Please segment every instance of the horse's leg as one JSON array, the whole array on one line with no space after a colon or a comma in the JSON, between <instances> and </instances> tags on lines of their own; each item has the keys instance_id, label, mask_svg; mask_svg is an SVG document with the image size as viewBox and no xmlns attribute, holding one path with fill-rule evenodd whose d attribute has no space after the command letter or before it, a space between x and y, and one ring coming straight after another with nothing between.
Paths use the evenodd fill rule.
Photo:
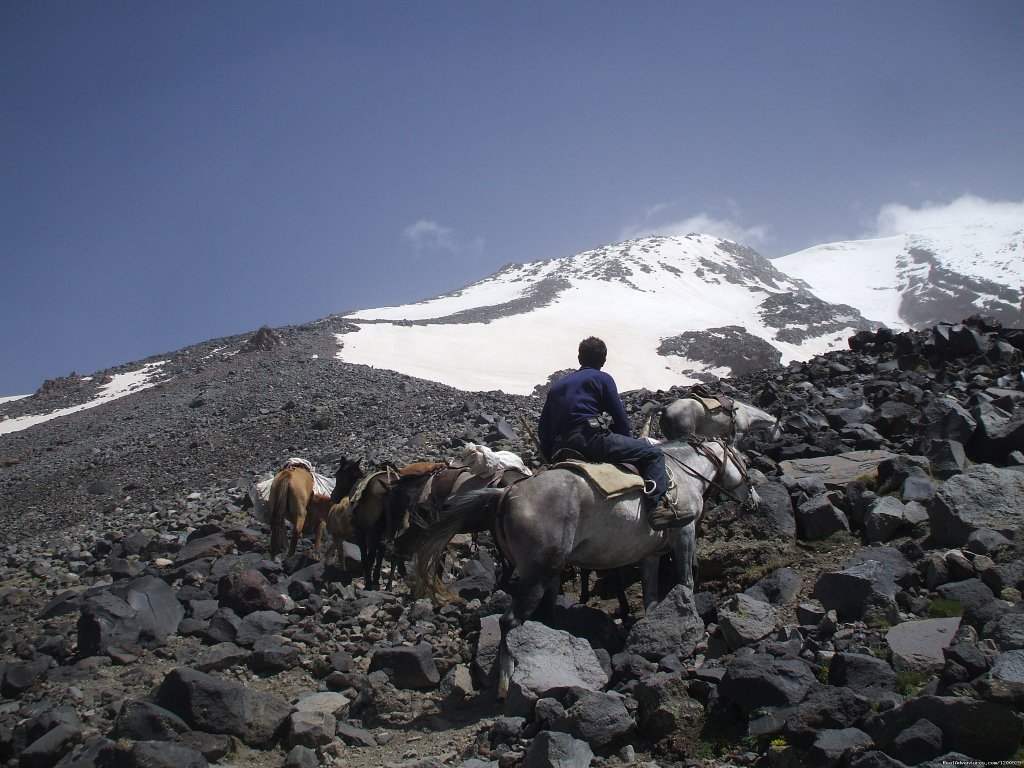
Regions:
<instances>
[{"instance_id":1,"label":"horse's leg","mask_svg":"<svg viewBox=\"0 0 1024 768\"><path fill-rule=\"evenodd\" d=\"M296 552L305 522L308 499L304 501L299 498L297 491L289 488L289 502L294 513L294 528L292 537L288 552L289 557L293 556Z\"/></svg>"},{"instance_id":2,"label":"horse's leg","mask_svg":"<svg viewBox=\"0 0 1024 768\"><path fill-rule=\"evenodd\" d=\"M364 589L376 588L372 580L373 562L367 535L361 531L358 535L358 544L360 552L360 556L364 579Z\"/></svg>"},{"instance_id":3,"label":"horse's leg","mask_svg":"<svg viewBox=\"0 0 1024 768\"><path fill-rule=\"evenodd\" d=\"M320 558L321 554L323 535L326 525L326 521L321 518L318 522L315 541L315 549L318 559Z\"/></svg>"},{"instance_id":4,"label":"horse's leg","mask_svg":"<svg viewBox=\"0 0 1024 768\"><path fill-rule=\"evenodd\" d=\"M621 568L614 571L612 577L615 582L616 589L619 605L620 617L624 623L628 621L629 615L629 605L626 593L626 586L625 569Z\"/></svg>"},{"instance_id":5,"label":"horse's leg","mask_svg":"<svg viewBox=\"0 0 1024 768\"><path fill-rule=\"evenodd\" d=\"M647 614L658 601L658 576L660 557L657 555L649 555L641 560L641 579L643 600L645 611ZM628 616L628 603L625 610Z\"/></svg>"},{"instance_id":6,"label":"horse's leg","mask_svg":"<svg viewBox=\"0 0 1024 768\"><path fill-rule=\"evenodd\" d=\"M677 583L683 584L693 591L695 585L697 566L696 543L696 529L695 520L673 531L675 538L675 563L677 579Z\"/></svg>"},{"instance_id":7,"label":"horse's leg","mask_svg":"<svg viewBox=\"0 0 1024 768\"><path fill-rule=\"evenodd\" d=\"M579 569L580 586L580 595L579 602L585 605L588 601L590 596L589 587L589 581L592 571L588 569Z\"/></svg>"},{"instance_id":8,"label":"horse's leg","mask_svg":"<svg viewBox=\"0 0 1024 768\"><path fill-rule=\"evenodd\" d=\"M512 601L512 605L499 620L502 633L501 645L499 645L498 700L503 701L508 693L512 675L515 670L508 644L508 634L517 627L521 627L525 621L533 615L547 591L558 597L558 580L562 569L556 569L552 578L551 572L542 572L532 571L519 573L519 586Z\"/></svg>"}]
</instances>

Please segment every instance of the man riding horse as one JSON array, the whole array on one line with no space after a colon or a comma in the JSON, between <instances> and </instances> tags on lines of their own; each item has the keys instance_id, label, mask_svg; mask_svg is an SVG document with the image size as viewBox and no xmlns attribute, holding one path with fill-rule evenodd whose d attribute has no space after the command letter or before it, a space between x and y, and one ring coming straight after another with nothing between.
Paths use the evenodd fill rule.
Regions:
<instances>
[{"instance_id":1,"label":"man riding horse","mask_svg":"<svg viewBox=\"0 0 1024 768\"><path fill-rule=\"evenodd\" d=\"M685 524L664 500L669 484L663 451L660 447L645 440L631 437L630 424L613 378L601 370L607 359L607 347L600 338L589 337L579 343L578 354L580 369L558 380L549 390L540 419L538 433L541 450L548 459L554 459L561 451L572 451L589 461L632 464L636 466L645 481L645 497L651 527L656 531Z\"/></svg>"}]
</instances>

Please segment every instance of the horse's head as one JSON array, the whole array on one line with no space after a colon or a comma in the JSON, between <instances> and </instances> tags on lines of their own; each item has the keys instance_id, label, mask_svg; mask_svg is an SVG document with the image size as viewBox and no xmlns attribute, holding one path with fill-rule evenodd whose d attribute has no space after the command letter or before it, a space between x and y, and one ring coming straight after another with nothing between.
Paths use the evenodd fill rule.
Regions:
<instances>
[{"instance_id":1,"label":"horse's head","mask_svg":"<svg viewBox=\"0 0 1024 768\"><path fill-rule=\"evenodd\" d=\"M721 442L722 458L722 465L720 471L720 486L746 510L756 509L759 503L759 498L751 483L747 466L741 453L733 446Z\"/></svg>"},{"instance_id":2,"label":"horse's head","mask_svg":"<svg viewBox=\"0 0 1024 768\"><path fill-rule=\"evenodd\" d=\"M361 457L357 457L353 459L349 459L342 457L335 475L335 486L332 492L331 497L332 502L337 503L341 501L351 490L355 484L364 474L361 465Z\"/></svg>"}]
</instances>

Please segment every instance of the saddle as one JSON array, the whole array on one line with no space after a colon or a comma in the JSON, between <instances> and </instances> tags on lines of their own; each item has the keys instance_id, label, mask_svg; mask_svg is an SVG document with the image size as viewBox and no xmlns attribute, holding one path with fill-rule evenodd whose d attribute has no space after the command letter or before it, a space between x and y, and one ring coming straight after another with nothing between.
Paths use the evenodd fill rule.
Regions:
<instances>
[{"instance_id":1,"label":"saddle","mask_svg":"<svg viewBox=\"0 0 1024 768\"><path fill-rule=\"evenodd\" d=\"M348 495L349 503L352 508L357 506L362 495L370 483L376 478L384 474L389 483L395 474L394 470L389 468L384 470L376 471L364 476L358 480Z\"/></svg>"},{"instance_id":2,"label":"saddle","mask_svg":"<svg viewBox=\"0 0 1024 768\"><path fill-rule=\"evenodd\" d=\"M719 411L723 411L731 415L735 409L735 401L724 395L707 395L695 392L691 392L686 398L696 400L710 413L714 413Z\"/></svg>"},{"instance_id":3,"label":"saddle","mask_svg":"<svg viewBox=\"0 0 1024 768\"><path fill-rule=\"evenodd\" d=\"M616 498L635 490L643 490L645 486L643 478L637 473L636 469L628 465L590 462L576 459L563 459L554 464L551 468L565 468L584 476L594 484L596 488L608 498Z\"/></svg>"}]
</instances>

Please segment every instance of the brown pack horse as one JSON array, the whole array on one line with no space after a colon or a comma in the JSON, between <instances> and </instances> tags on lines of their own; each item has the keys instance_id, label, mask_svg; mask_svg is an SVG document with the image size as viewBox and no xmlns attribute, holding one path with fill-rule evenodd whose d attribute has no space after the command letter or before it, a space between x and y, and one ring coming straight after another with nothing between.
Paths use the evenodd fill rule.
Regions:
<instances>
[{"instance_id":1,"label":"brown pack horse","mask_svg":"<svg viewBox=\"0 0 1024 768\"><path fill-rule=\"evenodd\" d=\"M332 502L332 496L316 493L313 474L306 465L289 461L277 474L272 483L268 501L271 533L270 551L272 559L284 548L286 537L286 521L292 523L294 527L287 553L289 557L295 554L300 537L308 524L316 530L315 549L319 554L321 548L323 532L329 518ZM348 492L357 477L353 470L358 468L358 461L350 461L342 457L336 476L335 492Z\"/></svg>"},{"instance_id":2,"label":"brown pack horse","mask_svg":"<svg viewBox=\"0 0 1024 768\"><path fill-rule=\"evenodd\" d=\"M304 466L291 464L279 471L272 482L269 499L271 532L270 551L272 559L283 549L287 535L285 522L291 522L294 526L287 556L295 555L299 539L308 521L316 530L316 551L320 549L323 531L330 506L330 496L314 494L314 481L312 473Z\"/></svg>"}]
</instances>

